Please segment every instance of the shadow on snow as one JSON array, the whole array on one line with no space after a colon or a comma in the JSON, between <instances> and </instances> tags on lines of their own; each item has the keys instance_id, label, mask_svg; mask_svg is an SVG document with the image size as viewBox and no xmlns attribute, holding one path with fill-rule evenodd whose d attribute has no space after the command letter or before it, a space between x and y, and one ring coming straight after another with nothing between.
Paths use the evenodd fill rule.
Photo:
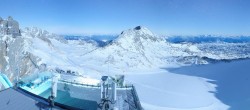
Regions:
<instances>
[{"instance_id":1,"label":"shadow on snow","mask_svg":"<svg viewBox=\"0 0 250 110\"><path fill-rule=\"evenodd\" d=\"M189 66L177 68L174 68L166 69L170 72L178 74L200 77L213 80L214 81L208 81L208 83L212 83L217 85L216 90L217 91L213 92L217 98L225 104L231 107L230 108L229 110L249 110L250 108L250 60L241 60L239 61L235 61L228 63L223 62L214 64L203 65Z\"/></svg>"}]
</instances>

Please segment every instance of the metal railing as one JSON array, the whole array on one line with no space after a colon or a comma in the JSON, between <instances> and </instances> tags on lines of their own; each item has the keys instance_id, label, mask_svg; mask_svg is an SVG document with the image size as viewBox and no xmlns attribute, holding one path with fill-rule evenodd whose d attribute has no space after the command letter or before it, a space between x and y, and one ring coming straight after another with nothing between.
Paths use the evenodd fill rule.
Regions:
<instances>
[{"instance_id":1,"label":"metal railing","mask_svg":"<svg viewBox=\"0 0 250 110\"><path fill-rule=\"evenodd\" d=\"M134 99L135 105L137 110L143 110L143 109L139 100L139 99L138 95L134 86L132 84L132 88L131 91Z\"/></svg>"}]
</instances>

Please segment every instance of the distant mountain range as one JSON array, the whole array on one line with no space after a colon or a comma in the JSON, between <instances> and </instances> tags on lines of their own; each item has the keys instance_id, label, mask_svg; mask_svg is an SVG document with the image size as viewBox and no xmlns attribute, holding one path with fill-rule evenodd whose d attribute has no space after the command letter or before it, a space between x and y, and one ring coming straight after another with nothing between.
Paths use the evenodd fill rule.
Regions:
<instances>
[{"instance_id":1,"label":"distant mountain range","mask_svg":"<svg viewBox=\"0 0 250 110\"><path fill-rule=\"evenodd\" d=\"M209 35L196 35L194 36L169 36L163 37L167 42L176 43L211 43L218 42L235 43L245 43L250 42L250 36L227 36ZM103 43L111 41L117 38L120 35L95 35L87 36L65 35L61 35L67 40L84 40L88 41L89 40L93 40L101 44L99 45L103 46Z\"/></svg>"},{"instance_id":2,"label":"distant mountain range","mask_svg":"<svg viewBox=\"0 0 250 110\"><path fill-rule=\"evenodd\" d=\"M250 36L224 36L208 35L200 35L196 36L174 36L168 37L166 38L168 42L177 43L189 42L192 43L207 43L218 42L235 43L243 43L250 42Z\"/></svg>"}]
</instances>

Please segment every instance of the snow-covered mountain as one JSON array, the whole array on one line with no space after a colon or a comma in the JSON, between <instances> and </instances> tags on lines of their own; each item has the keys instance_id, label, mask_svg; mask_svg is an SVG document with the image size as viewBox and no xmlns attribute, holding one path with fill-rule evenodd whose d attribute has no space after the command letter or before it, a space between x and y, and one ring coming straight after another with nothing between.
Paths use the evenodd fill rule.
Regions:
<instances>
[{"instance_id":1,"label":"snow-covered mountain","mask_svg":"<svg viewBox=\"0 0 250 110\"><path fill-rule=\"evenodd\" d=\"M99 48L95 51L89 54L89 56L96 55L95 58L103 59L103 62L108 63L114 66L117 66L117 68L123 68L134 67L138 68L146 66L150 67L156 64L159 65L156 63L160 61L156 61L162 57L162 55L161 57L162 51L162 46L166 45L166 43L163 39L159 38L156 36L150 31L147 28L138 26L137 28L127 30L122 32L117 39L115 39L110 43L104 47L103 48ZM160 55L156 53L161 53ZM102 56L99 55L101 54Z\"/></svg>"},{"instance_id":2,"label":"snow-covered mountain","mask_svg":"<svg viewBox=\"0 0 250 110\"><path fill-rule=\"evenodd\" d=\"M170 67L178 65L202 64L206 64L211 61L218 60L248 58L250 52L248 43L204 43L197 44L187 43L172 43L168 42L163 38L156 35L145 27L137 26L137 27L123 31L118 37L114 39L106 45L100 47L97 42L88 40L67 40L62 37L37 28L26 28L21 30L21 36L14 37L10 35L4 34L0 35L1 52L0 61L0 68L2 73L6 73L13 81L19 72L21 76L38 72L45 66L47 70L61 70L65 72L69 70L76 75L98 78L104 74L112 75L109 71L109 69L115 70L117 74L124 74L124 71L135 70L143 70Z\"/></svg>"},{"instance_id":3,"label":"snow-covered mountain","mask_svg":"<svg viewBox=\"0 0 250 110\"><path fill-rule=\"evenodd\" d=\"M87 77L98 79L103 75L108 75L112 76L118 74L125 74L128 82L132 83L136 86L143 106L147 109L158 109L162 110L166 109L175 110L210 110L212 109L227 110L229 107L218 99L215 95L217 86L216 87L215 82L209 83L214 80L221 80L222 76L226 77L231 71L242 78L246 83L250 81L244 79L246 74L245 68L250 61L243 62L242 67L236 62L231 64L227 63L212 65L208 65L203 68L198 68L201 66L192 66L188 70L176 69L167 69L165 68L180 67L186 69L182 65L208 64L218 61L230 61L235 59L250 58L250 42L204 42L200 43L186 42L170 42L164 38L156 35L144 26L137 26L137 27L123 31L119 36L112 40L101 46L95 40L89 39L76 39L78 40L65 39L65 37L53 34L38 28L30 28L20 29L20 35L14 37L12 34L0 33L0 67L1 73L5 73L14 83L18 76L23 77L35 73L39 73L46 70L67 74L67 76L81 76L81 78L77 77L71 80L90 82ZM218 87L226 86L236 81L224 81L225 83L218 85ZM237 70L240 66L244 74L239 76ZM241 86L242 82L236 82ZM246 97L236 100L240 101ZM239 89L246 88L247 85ZM231 75L230 78L236 77ZM237 68L231 68L237 66ZM229 88L233 90L235 88Z\"/></svg>"}]
</instances>

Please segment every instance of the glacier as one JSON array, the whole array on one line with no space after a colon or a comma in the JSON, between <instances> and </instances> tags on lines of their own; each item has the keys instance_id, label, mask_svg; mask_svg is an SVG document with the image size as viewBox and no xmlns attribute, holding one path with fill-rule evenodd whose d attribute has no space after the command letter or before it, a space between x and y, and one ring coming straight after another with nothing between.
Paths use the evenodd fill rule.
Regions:
<instances>
[{"instance_id":1,"label":"glacier","mask_svg":"<svg viewBox=\"0 0 250 110\"><path fill-rule=\"evenodd\" d=\"M156 35L147 28L142 26L137 27L122 31L120 35L111 39L102 40L104 44L100 45L96 40L86 38L78 39L78 37L68 37L57 35L35 27L20 29L20 34L16 36L0 33L0 67L1 73L5 73L9 78L13 82L35 73L39 73L46 70L55 71L59 70L63 73L71 73L68 75L77 77L68 77L68 79L76 80L83 83L96 83L96 79L100 79L104 75L112 76L117 75L125 75L127 78L126 82L134 84L137 88L140 99L143 107L148 110L212 110L224 110L231 109L236 110L242 107L246 108L250 97L242 98L238 99L232 96L233 99L228 98L219 92L226 86L225 90L243 89L249 92L249 88L245 84L249 83L248 79L241 82L237 80L233 81L234 77L243 78L248 78L247 71L249 60L239 60L249 58L250 54L250 42L201 42L197 43L189 42L170 42L164 37ZM220 77L227 77L228 73L230 79L237 85L242 86L242 88L235 86L227 88L227 85L231 85L231 81L223 83L224 79ZM233 92L225 92L229 97L237 93ZM245 93L240 95L250 96ZM5 88L1 84L1 89ZM235 100L235 102L230 102L230 100ZM239 103L236 101L244 101Z\"/></svg>"}]
</instances>

